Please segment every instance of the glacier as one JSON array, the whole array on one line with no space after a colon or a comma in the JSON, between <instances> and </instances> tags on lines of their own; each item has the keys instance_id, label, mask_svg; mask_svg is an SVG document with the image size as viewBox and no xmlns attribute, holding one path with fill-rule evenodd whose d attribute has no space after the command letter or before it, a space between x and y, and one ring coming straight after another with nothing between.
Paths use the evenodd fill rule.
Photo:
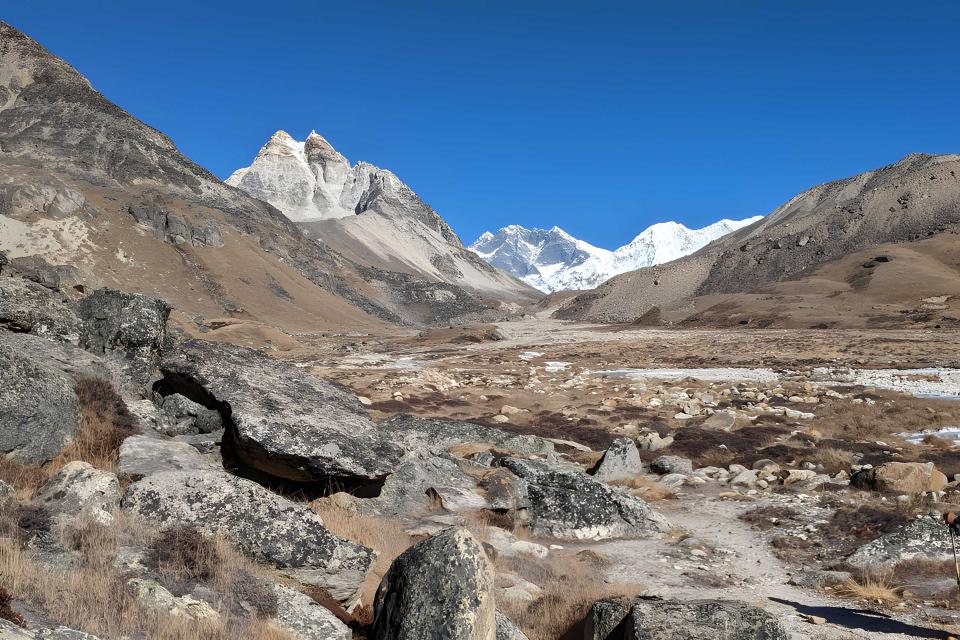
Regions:
<instances>
[{"instance_id":1,"label":"glacier","mask_svg":"<svg viewBox=\"0 0 960 640\"><path fill-rule=\"evenodd\" d=\"M670 221L652 225L639 234L629 243L612 251L589 244L572 236L556 226L550 229L528 228L518 225L508 225L494 233L486 231L468 248L492 265L505 271L545 293L567 290L581 290L592 289L618 274L671 261L695 252L717 239L731 232L757 222L763 216L756 216L741 220L723 219L700 229L690 229L682 224Z\"/></svg>"}]
</instances>

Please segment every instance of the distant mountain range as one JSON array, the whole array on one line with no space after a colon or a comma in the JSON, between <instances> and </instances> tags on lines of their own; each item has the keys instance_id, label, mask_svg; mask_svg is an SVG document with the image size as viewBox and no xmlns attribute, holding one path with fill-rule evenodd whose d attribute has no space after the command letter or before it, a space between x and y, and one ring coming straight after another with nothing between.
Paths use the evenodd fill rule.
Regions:
<instances>
[{"instance_id":1,"label":"distant mountain range","mask_svg":"<svg viewBox=\"0 0 960 640\"><path fill-rule=\"evenodd\" d=\"M692 230L676 222L665 222L651 225L629 243L613 251L597 247L575 238L556 226L548 230L512 225L500 229L497 233L485 232L468 248L486 261L544 292L591 289L618 274L671 261L695 252L715 240L729 233L758 221L762 215L738 221L724 219L705 227Z\"/></svg>"}]
</instances>

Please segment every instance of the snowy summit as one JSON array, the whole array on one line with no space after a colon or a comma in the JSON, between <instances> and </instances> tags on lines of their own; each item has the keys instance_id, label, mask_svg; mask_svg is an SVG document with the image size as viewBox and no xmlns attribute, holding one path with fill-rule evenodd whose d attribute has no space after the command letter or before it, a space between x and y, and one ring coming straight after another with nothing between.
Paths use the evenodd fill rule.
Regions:
<instances>
[{"instance_id":1,"label":"snowy summit","mask_svg":"<svg viewBox=\"0 0 960 640\"><path fill-rule=\"evenodd\" d=\"M762 215L738 221L724 219L703 228L692 230L677 222L665 222L652 225L637 236L629 243L613 251L597 247L573 237L556 226L548 230L511 225L500 229L497 233L485 232L468 248L492 265L504 270L543 292L592 289L617 274L671 261L695 252L718 238L760 220Z\"/></svg>"}]
</instances>

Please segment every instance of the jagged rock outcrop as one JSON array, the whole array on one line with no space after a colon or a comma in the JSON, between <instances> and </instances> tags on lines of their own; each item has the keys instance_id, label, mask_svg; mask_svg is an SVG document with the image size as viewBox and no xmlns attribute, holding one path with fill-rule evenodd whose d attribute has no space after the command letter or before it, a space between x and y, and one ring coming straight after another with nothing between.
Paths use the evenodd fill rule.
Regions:
<instances>
[{"instance_id":1,"label":"jagged rock outcrop","mask_svg":"<svg viewBox=\"0 0 960 640\"><path fill-rule=\"evenodd\" d=\"M899 562L913 559L942 560L952 559L952 547L948 528L938 517L920 517L862 546L845 559L847 563L856 567L888 568Z\"/></svg>"},{"instance_id":2,"label":"jagged rock outcrop","mask_svg":"<svg viewBox=\"0 0 960 640\"><path fill-rule=\"evenodd\" d=\"M81 330L81 322L72 306L60 295L37 283L19 278L0 276L0 330L4 330L28 333L47 338L77 343Z\"/></svg>"},{"instance_id":3,"label":"jagged rock outcrop","mask_svg":"<svg viewBox=\"0 0 960 640\"><path fill-rule=\"evenodd\" d=\"M623 491L600 482L585 474L571 471L557 471L512 458L504 458L500 463L527 482L528 514L533 531L538 535L575 540L649 536L669 529L671 525L666 518L652 509L646 502Z\"/></svg>"},{"instance_id":4,"label":"jagged rock outcrop","mask_svg":"<svg viewBox=\"0 0 960 640\"><path fill-rule=\"evenodd\" d=\"M169 436L212 433L223 428L222 419L219 412L205 407L179 394L172 394L162 398L157 412L158 420L157 430Z\"/></svg>"},{"instance_id":5,"label":"jagged rock outcrop","mask_svg":"<svg viewBox=\"0 0 960 640\"><path fill-rule=\"evenodd\" d=\"M496 611L496 640L528 640L528 638L512 621L499 611Z\"/></svg>"},{"instance_id":6,"label":"jagged rock outcrop","mask_svg":"<svg viewBox=\"0 0 960 640\"><path fill-rule=\"evenodd\" d=\"M410 451L420 451L424 450L443 451L453 446L464 443L488 443L501 449L522 454L547 454L554 451L554 444L540 437L521 434L515 434L498 429L467 422L442 419L423 418L406 414L399 414L380 423L378 428L393 441Z\"/></svg>"},{"instance_id":7,"label":"jagged rock outcrop","mask_svg":"<svg viewBox=\"0 0 960 640\"><path fill-rule=\"evenodd\" d=\"M78 302L78 312L83 322L79 343L81 347L97 355L119 354L128 365L130 377L139 385L149 381L160 360L166 336L166 323L172 308L166 301L137 294L126 293L110 289L100 289Z\"/></svg>"},{"instance_id":8,"label":"jagged rock outcrop","mask_svg":"<svg viewBox=\"0 0 960 640\"><path fill-rule=\"evenodd\" d=\"M175 352L164 357L161 367L164 391L180 393L210 408L216 408L223 417L241 462L271 475L295 481L317 481L332 478L381 479L393 471L404 452L377 429L354 394L341 386L313 377L293 365L273 359L251 349L188 339L179 345Z\"/></svg>"},{"instance_id":9,"label":"jagged rock outcrop","mask_svg":"<svg viewBox=\"0 0 960 640\"><path fill-rule=\"evenodd\" d=\"M35 255L12 258L2 269L2 274L7 276L16 277L31 281L54 291L62 291L68 289L84 292L84 278L79 269L71 265L52 265L40 256Z\"/></svg>"},{"instance_id":10,"label":"jagged rock outcrop","mask_svg":"<svg viewBox=\"0 0 960 640\"><path fill-rule=\"evenodd\" d=\"M781 622L766 610L737 601L717 600L700 600L682 601L642 597L631 602L603 601L596 603L588 615L585 640L788 640L789 636Z\"/></svg>"},{"instance_id":11,"label":"jagged rock outcrop","mask_svg":"<svg viewBox=\"0 0 960 640\"><path fill-rule=\"evenodd\" d=\"M304 583L321 586L346 605L351 607L359 597L359 589L375 557L373 551L355 543L341 539L329 532L318 515L307 506L287 500L253 482L218 471L169 471L149 476L129 486L123 496L122 509L162 528L192 526L210 535L221 535L254 558L273 565Z\"/></svg>"},{"instance_id":12,"label":"jagged rock outcrop","mask_svg":"<svg viewBox=\"0 0 960 640\"><path fill-rule=\"evenodd\" d=\"M174 244L188 243L197 246L222 246L223 243L219 224L215 220L209 219L202 223L191 222L158 206L140 205L130 205L127 210L139 224L152 230L158 238L165 240Z\"/></svg>"},{"instance_id":13,"label":"jagged rock outcrop","mask_svg":"<svg viewBox=\"0 0 960 640\"><path fill-rule=\"evenodd\" d=\"M379 586L374 603L373 637L379 640L432 640L438 638L449 640L495 640L497 627L494 599L494 581L493 570L480 544L464 528L453 528L438 534L411 547L395 560Z\"/></svg>"},{"instance_id":14,"label":"jagged rock outcrop","mask_svg":"<svg viewBox=\"0 0 960 640\"><path fill-rule=\"evenodd\" d=\"M634 478L643 471L643 466L636 443L630 438L620 437L611 443L593 472L593 477L600 481L607 482Z\"/></svg>"}]
</instances>

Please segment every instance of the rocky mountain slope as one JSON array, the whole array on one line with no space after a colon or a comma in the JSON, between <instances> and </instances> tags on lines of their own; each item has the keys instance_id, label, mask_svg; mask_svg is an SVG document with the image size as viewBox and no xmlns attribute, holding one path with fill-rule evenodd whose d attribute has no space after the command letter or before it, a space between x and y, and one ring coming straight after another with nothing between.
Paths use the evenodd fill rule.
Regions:
<instances>
[{"instance_id":1,"label":"rocky mountain slope","mask_svg":"<svg viewBox=\"0 0 960 640\"><path fill-rule=\"evenodd\" d=\"M797 195L756 224L734 232L677 261L620 275L597 288L568 301L558 312L558 317L613 322L633 322L639 319L702 322L748 324L757 319L764 326L794 326L826 311L826 318L814 323L841 326L875 323L886 326L897 325L896 318L907 321L931 303L924 300L943 297L934 313L920 314L929 325L954 323L954 290L942 284L955 281L960 261L948 247L955 245L953 233L960 222L960 156L912 154L894 164L849 178L817 186ZM892 245L924 258L923 262L891 259ZM867 287L882 274L890 287ZM810 315L794 312L813 306Z\"/></svg>"},{"instance_id":2,"label":"rocky mountain slope","mask_svg":"<svg viewBox=\"0 0 960 640\"><path fill-rule=\"evenodd\" d=\"M353 165L321 136L314 131L301 143L283 131L278 131L265 144L249 167L238 169L226 182L274 205L315 239L359 264L459 286L484 296L526 303L537 297L536 293L513 278L490 266L465 249L456 234L440 216L392 172L364 162Z\"/></svg>"},{"instance_id":3,"label":"rocky mountain slope","mask_svg":"<svg viewBox=\"0 0 960 640\"><path fill-rule=\"evenodd\" d=\"M231 324L270 325L292 330L325 328L375 331L389 323L419 324L508 312L499 300L483 298L453 284L356 262L312 240L298 226L272 206L226 184L181 154L169 138L112 104L70 66L9 25L0 22L0 248L12 258L31 258L74 268L77 281L88 289L104 285L166 297L180 310L177 317L209 327L208 319L228 318Z\"/></svg>"},{"instance_id":4,"label":"rocky mountain slope","mask_svg":"<svg viewBox=\"0 0 960 640\"><path fill-rule=\"evenodd\" d=\"M694 231L677 222L665 222L652 225L638 235L629 243L613 251L596 247L571 236L556 226L548 230L511 225L500 229L496 234L485 232L468 248L491 264L506 271L544 292L592 289L617 274L674 260L698 250L713 240L759 220L760 216L738 221L722 220Z\"/></svg>"}]
</instances>

